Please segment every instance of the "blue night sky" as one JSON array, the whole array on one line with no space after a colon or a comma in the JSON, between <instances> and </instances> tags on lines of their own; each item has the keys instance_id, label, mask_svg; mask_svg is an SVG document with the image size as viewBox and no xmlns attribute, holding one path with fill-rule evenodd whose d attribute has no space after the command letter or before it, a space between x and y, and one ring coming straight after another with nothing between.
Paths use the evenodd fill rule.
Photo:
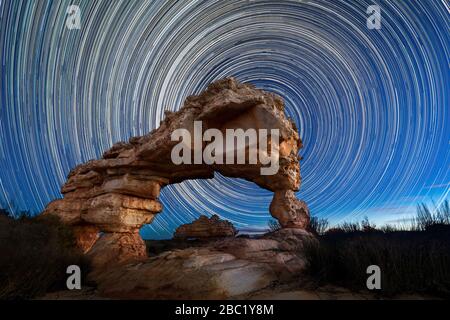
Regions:
<instances>
[{"instance_id":1,"label":"blue night sky","mask_svg":"<svg viewBox=\"0 0 450 320\"><path fill-rule=\"evenodd\" d=\"M178 110L187 95L198 93L214 80L231 76L277 93L285 99L287 112L297 123L303 142L301 169L303 181L298 197L307 201L313 215L327 218L333 223L368 217L376 223L393 223L413 215L415 205L421 201L439 203L448 198L450 187L450 4L447 0L336 1L322 0L267 1L263 0L109 1L36 1L0 0L0 52L1 56L0 95L0 205L12 211L28 210L37 214L52 200L61 197L59 190L71 168L90 159L97 158L114 143L147 133L159 125L165 110ZM144 227L141 232L145 238L168 238L178 225L191 221L201 214L218 214L242 229L264 229L270 216L268 209L272 194L246 181L218 176L214 180L190 181L165 188L160 196L165 209L151 225ZM381 5L381 30L368 29L366 22L368 5ZM67 9L73 3L81 9L81 30L66 28Z\"/></svg>"}]
</instances>

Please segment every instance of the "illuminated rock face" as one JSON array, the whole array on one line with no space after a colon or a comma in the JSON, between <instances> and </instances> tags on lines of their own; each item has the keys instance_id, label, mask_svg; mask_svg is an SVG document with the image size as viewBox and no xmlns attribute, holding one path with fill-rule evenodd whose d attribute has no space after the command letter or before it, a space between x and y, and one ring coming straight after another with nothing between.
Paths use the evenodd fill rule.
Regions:
<instances>
[{"instance_id":1,"label":"illuminated rock face","mask_svg":"<svg viewBox=\"0 0 450 320\"><path fill-rule=\"evenodd\" d=\"M167 113L159 128L144 136L131 138L128 143L120 142L105 152L100 160L92 160L76 167L71 171L65 184L62 188L63 198L50 203L43 213L58 216L66 223L75 227L80 246L87 252L98 252L98 247L103 247L114 238L118 254L122 254L128 248L132 248L130 256L143 257L146 247L138 235L139 229L145 224L151 223L155 216L162 211L162 206L158 199L161 188L168 185L190 179L211 179L216 171L225 176L243 178L276 193L271 208L272 215L279 220L282 227L299 228L306 228L309 221L309 214L305 203L300 205L293 192L298 190L301 182L298 151L303 146L293 122L285 117L283 100L276 95L259 90L248 84L241 84L231 77L212 83L201 95L188 97L180 111ZM213 128L225 133L227 129L266 129L269 133L273 129L279 129L279 170L274 175L261 175L261 168L266 166L259 161L255 164L209 164L174 164L171 155L173 149L180 141L172 141L171 134L178 129L185 129L194 136L194 125L196 121L201 121L203 131ZM201 147L205 148L209 143L203 141ZM99 231L104 235L97 240Z\"/></svg>"}]
</instances>

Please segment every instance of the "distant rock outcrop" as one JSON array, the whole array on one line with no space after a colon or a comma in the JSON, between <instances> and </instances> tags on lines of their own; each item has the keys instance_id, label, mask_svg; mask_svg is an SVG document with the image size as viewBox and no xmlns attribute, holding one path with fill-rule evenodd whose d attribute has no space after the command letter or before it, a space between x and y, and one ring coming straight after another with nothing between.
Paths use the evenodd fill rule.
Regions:
<instances>
[{"instance_id":1,"label":"distant rock outcrop","mask_svg":"<svg viewBox=\"0 0 450 320\"><path fill-rule=\"evenodd\" d=\"M191 223L182 225L175 230L174 237L176 239L204 239L226 237L234 237L237 233L232 223L228 221L224 220L220 220L219 216L214 215L210 218L202 214L198 219Z\"/></svg>"},{"instance_id":2,"label":"distant rock outcrop","mask_svg":"<svg viewBox=\"0 0 450 320\"><path fill-rule=\"evenodd\" d=\"M259 90L249 84L241 84L231 77L212 83L201 95L188 97L179 112L168 112L160 127L143 136L131 138L128 143L120 142L104 153L103 158L89 161L74 168L70 173L66 182L61 191L65 197L49 204L43 213L58 216L67 224L74 226L79 245L102 265L109 257L114 262L135 258L140 259L145 257L145 245L138 233L141 227L152 222L156 214L162 211L162 206L158 199L162 187L190 179L208 179L213 177L216 171L225 176L243 178L276 193L271 208L272 215L279 220L283 227L304 229L310 220L306 204L298 202L293 192L299 189L301 180L298 151L302 146L295 124L285 116L283 100L277 95ZM224 133L228 129L234 129L279 130L279 170L273 175L260 175L260 169L266 166L259 162L255 164L207 164L187 164L175 165L171 159L171 151L178 141L172 141L171 134L177 129L185 129L194 136L194 121L202 121L203 129L215 128ZM203 142L203 149L209 142Z\"/></svg>"}]
</instances>

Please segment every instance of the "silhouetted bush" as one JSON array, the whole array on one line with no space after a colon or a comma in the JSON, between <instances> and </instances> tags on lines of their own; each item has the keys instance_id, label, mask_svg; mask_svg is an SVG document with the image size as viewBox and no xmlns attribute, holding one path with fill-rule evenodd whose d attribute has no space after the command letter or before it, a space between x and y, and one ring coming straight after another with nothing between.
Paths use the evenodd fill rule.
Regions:
<instances>
[{"instance_id":1,"label":"silhouetted bush","mask_svg":"<svg viewBox=\"0 0 450 320\"><path fill-rule=\"evenodd\" d=\"M9 212L6 210L2 208L0 208L0 216L9 216Z\"/></svg>"},{"instance_id":2,"label":"silhouetted bush","mask_svg":"<svg viewBox=\"0 0 450 320\"><path fill-rule=\"evenodd\" d=\"M69 265L79 265L84 272L88 272L88 263L79 251L75 248L73 236L70 229L64 225L55 217L43 217L31 218L24 215L16 219L10 217L3 212L0 216L0 299L23 299L32 298L53 290L66 289L66 280L68 276L65 271Z\"/></svg>"},{"instance_id":3,"label":"silhouetted bush","mask_svg":"<svg viewBox=\"0 0 450 320\"><path fill-rule=\"evenodd\" d=\"M310 220L309 230L315 234L317 235L321 235L324 234L328 227L329 223L327 219L323 218L319 218L315 216L312 216Z\"/></svg>"},{"instance_id":4,"label":"silhouetted bush","mask_svg":"<svg viewBox=\"0 0 450 320\"><path fill-rule=\"evenodd\" d=\"M434 212L431 210L429 208L426 204L422 203L417 206L417 215L414 221L415 229L421 231L426 230L437 225L450 225L450 208L449 203L447 200L439 207L435 208Z\"/></svg>"},{"instance_id":5,"label":"silhouetted bush","mask_svg":"<svg viewBox=\"0 0 450 320\"><path fill-rule=\"evenodd\" d=\"M362 223L347 223L328 230L325 234L319 237L319 242L309 244L306 249L306 255L309 261L309 272L317 282L318 285L333 284L349 288L353 290L367 291L366 282L369 275L366 272L368 266L377 265L381 268L382 289L376 292L382 295L389 296L402 293L426 293L450 298L450 228L449 221L445 218L448 211L448 201L439 210L433 213L425 206L421 204L411 231L398 230L393 226L377 229L365 219Z\"/></svg>"}]
</instances>

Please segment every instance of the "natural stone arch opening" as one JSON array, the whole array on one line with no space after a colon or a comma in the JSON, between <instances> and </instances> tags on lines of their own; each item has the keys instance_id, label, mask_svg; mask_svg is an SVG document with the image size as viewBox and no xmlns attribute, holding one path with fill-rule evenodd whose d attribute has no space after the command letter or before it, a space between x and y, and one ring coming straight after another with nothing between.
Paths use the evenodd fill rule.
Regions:
<instances>
[{"instance_id":1,"label":"natural stone arch opening","mask_svg":"<svg viewBox=\"0 0 450 320\"><path fill-rule=\"evenodd\" d=\"M59 216L64 223L73 226L78 243L83 250L97 256L108 254L104 261L113 259L117 260L146 256L145 245L139 234L139 229L145 224L151 223L155 216L162 211L162 206L158 199L161 189L168 185L192 179L208 179L213 177L215 172L220 172L223 176L242 178L255 183L259 186L274 192L274 197L270 206L270 213L286 228L307 228L309 221L309 212L305 203L296 199L294 192L298 190L301 182L298 151L302 146L295 124L285 116L283 100L276 95L259 90L248 84L241 84L231 77L212 83L201 95L188 97L180 111L167 113L159 128L144 136L131 138L128 143L120 142L104 153L102 159L89 161L74 168L69 174L68 179L61 191L64 197L49 204L43 213ZM279 170L273 175L261 175L262 164L215 164L174 164L171 158L172 149L179 143L171 140L171 135L177 129L183 128L195 136L195 121L202 121L202 133L209 128L215 128L225 133L227 129L254 129L279 130ZM202 141L202 150L209 143ZM104 234L98 239L99 232Z\"/></svg>"}]
</instances>

